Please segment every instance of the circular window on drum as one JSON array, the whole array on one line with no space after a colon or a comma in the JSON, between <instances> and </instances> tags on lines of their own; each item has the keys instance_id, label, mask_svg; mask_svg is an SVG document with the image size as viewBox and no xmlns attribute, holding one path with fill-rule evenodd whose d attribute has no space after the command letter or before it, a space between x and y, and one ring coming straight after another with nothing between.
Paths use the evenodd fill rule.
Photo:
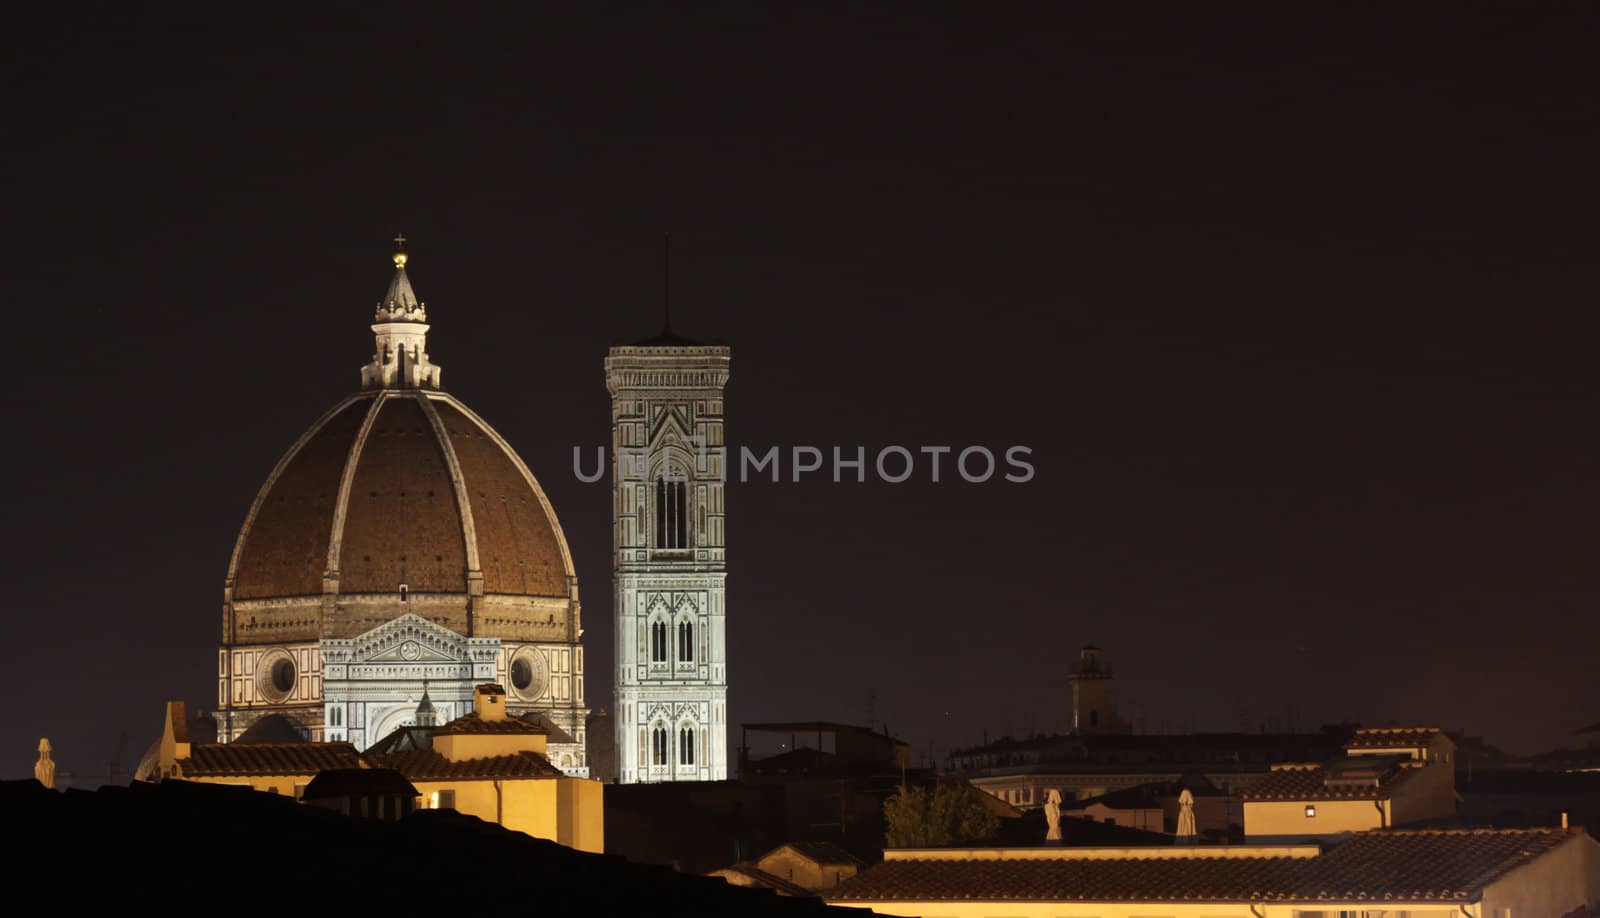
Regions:
<instances>
[{"instance_id":1,"label":"circular window on drum","mask_svg":"<svg viewBox=\"0 0 1600 918\"><path fill-rule=\"evenodd\" d=\"M543 655L534 646L523 646L513 654L509 667L509 678L511 690L518 699L525 701L536 700L545 694L548 686L548 668Z\"/></svg>"},{"instance_id":2,"label":"circular window on drum","mask_svg":"<svg viewBox=\"0 0 1600 918\"><path fill-rule=\"evenodd\" d=\"M298 672L292 654L281 648L275 648L263 654L257 663L256 674L257 687L261 696L271 703L283 703L293 694L298 678Z\"/></svg>"}]
</instances>

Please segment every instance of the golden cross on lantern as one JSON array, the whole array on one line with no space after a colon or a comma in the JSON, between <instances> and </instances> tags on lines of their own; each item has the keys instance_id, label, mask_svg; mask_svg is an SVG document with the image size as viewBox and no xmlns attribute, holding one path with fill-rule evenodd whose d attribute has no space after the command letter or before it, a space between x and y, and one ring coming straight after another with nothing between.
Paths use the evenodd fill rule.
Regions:
<instances>
[{"instance_id":1,"label":"golden cross on lantern","mask_svg":"<svg viewBox=\"0 0 1600 918\"><path fill-rule=\"evenodd\" d=\"M403 234L397 233L393 240L395 244L395 251L393 256L394 262L397 267L404 267L407 261L407 257L404 247L406 240Z\"/></svg>"}]
</instances>

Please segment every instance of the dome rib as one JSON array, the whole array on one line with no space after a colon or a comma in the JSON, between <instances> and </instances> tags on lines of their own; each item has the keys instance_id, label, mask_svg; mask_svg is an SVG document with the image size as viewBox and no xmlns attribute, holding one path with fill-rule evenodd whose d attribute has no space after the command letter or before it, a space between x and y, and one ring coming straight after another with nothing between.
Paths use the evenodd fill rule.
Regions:
<instances>
[{"instance_id":1,"label":"dome rib","mask_svg":"<svg viewBox=\"0 0 1600 918\"><path fill-rule=\"evenodd\" d=\"M419 392L415 396L429 422L435 438L440 446L451 479L464 536L469 593L481 594L482 570L479 555L478 539L465 479L459 458L444 423L433 404L433 400Z\"/></svg>"},{"instance_id":2,"label":"dome rib","mask_svg":"<svg viewBox=\"0 0 1600 918\"><path fill-rule=\"evenodd\" d=\"M360 457L382 405L391 395L386 391L380 391L372 401L360 427L352 442L341 471L340 485L337 493L324 570L335 576L340 569L343 534L347 519L349 496Z\"/></svg>"}]
</instances>

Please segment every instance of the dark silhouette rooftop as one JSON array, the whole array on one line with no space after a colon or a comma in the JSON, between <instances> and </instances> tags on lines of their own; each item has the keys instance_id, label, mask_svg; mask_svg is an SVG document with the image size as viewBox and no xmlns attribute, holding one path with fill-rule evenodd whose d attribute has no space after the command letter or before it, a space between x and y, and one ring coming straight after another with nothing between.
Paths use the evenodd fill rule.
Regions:
<instances>
[{"instance_id":1,"label":"dark silhouette rooftop","mask_svg":"<svg viewBox=\"0 0 1600 918\"><path fill-rule=\"evenodd\" d=\"M664 867L636 864L615 856L585 853L446 810L421 810L391 822L354 817L239 787L169 781L56 792L26 780L0 782L0 804L15 844L6 861L11 876L28 879L26 893L59 906L84 902L162 900L213 868L211 841L227 838L227 859L236 864L275 864L287 856L313 864L335 864L354 876L404 873L408 865L471 865L471 880L450 871L407 875L396 889L408 909L431 903L459 911L464 903L519 896L518 906L542 911L605 914L658 912L663 902L686 914L821 914L833 912L818 900L780 897L769 891L731 886L723 880L683 874ZM252 883L276 883L272 867L263 867Z\"/></svg>"}]
</instances>

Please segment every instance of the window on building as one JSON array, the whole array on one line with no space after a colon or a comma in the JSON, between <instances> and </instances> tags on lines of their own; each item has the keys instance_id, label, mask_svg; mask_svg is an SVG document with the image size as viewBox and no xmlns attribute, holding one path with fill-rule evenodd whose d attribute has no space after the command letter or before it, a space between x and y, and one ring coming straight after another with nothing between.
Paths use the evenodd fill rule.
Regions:
<instances>
[{"instance_id":1,"label":"window on building","mask_svg":"<svg viewBox=\"0 0 1600 918\"><path fill-rule=\"evenodd\" d=\"M662 549L681 549L687 546L686 482L669 480L664 477L656 480L656 500L655 515L656 547Z\"/></svg>"},{"instance_id":2,"label":"window on building","mask_svg":"<svg viewBox=\"0 0 1600 918\"><path fill-rule=\"evenodd\" d=\"M455 791L452 789L443 789L433 793L432 800L434 809L455 809L456 804L455 797Z\"/></svg>"},{"instance_id":3,"label":"window on building","mask_svg":"<svg viewBox=\"0 0 1600 918\"><path fill-rule=\"evenodd\" d=\"M695 733L692 727L685 727L680 729L679 739L680 765L693 765L695 761Z\"/></svg>"},{"instance_id":4,"label":"window on building","mask_svg":"<svg viewBox=\"0 0 1600 918\"><path fill-rule=\"evenodd\" d=\"M1311 818L1316 816L1316 807L1313 805L1306 805L1304 811L1306 818Z\"/></svg>"},{"instance_id":5,"label":"window on building","mask_svg":"<svg viewBox=\"0 0 1600 918\"><path fill-rule=\"evenodd\" d=\"M667 750L668 740L667 732L664 727L658 726L652 731L652 765L666 765L668 761L668 754Z\"/></svg>"},{"instance_id":6,"label":"window on building","mask_svg":"<svg viewBox=\"0 0 1600 918\"><path fill-rule=\"evenodd\" d=\"M408 584L403 583L399 585L400 602L404 603L408 603L409 588Z\"/></svg>"},{"instance_id":7,"label":"window on building","mask_svg":"<svg viewBox=\"0 0 1600 918\"><path fill-rule=\"evenodd\" d=\"M679 662L692 662L694 658L693 627L691 621L679 621L678 628L678 654L677 658Z\"/></svg>"},{"instance_id":8,"label":"window on building","mask_svg":"<svg viewBox=\"0 0 1600 918\"><path fill-rule=\"evenodd\" d=\"M667 624L663 621L656 621L651 624L651 651L650 658L652 662L664 663L668 660L667 649Z\"/></svg>"}]
</instances>

